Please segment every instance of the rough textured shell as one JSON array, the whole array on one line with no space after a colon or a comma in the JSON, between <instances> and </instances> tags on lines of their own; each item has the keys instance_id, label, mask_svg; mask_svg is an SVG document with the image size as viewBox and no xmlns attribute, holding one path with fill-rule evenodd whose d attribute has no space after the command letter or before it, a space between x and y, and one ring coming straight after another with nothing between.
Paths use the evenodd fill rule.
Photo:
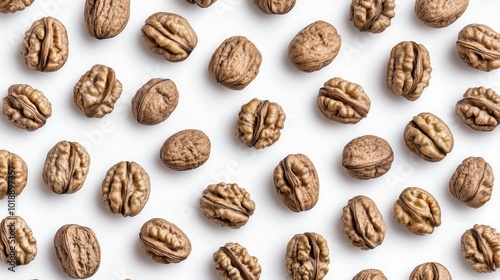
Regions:
<instances>
[{"instance_id":1,"label":"rough textured shell","mask_svg":"<svg viewBox=\"0 0 500 280\"><path fill-rule=\"evenodd\" d=\"M75 86L73 92L73 98L74 102L82 111L87 117L101 118L106 115L112 112L115 104L122 92L122 85L119 80L117 80L113 69L104 65L96 64L88 71L83 75Z\"/></svg>"},{"instance_id":2,"label":"rough textured shell","mask_svg":"<svg viewBox=\"0 0 500 280\"><path fill-rule=\"evenodd\" d=\"M474 227L466 231L461 238L461 248L466 260L471 266L473 270L482 273L487 273L495 271L496 269L500 267L500 234L492 227L485 225L476 225Z\"/></svg>"},{"instance_id":3,"label":"rough textured shell","mask_svg":"<svg viewBox=\"0 0 500 280\"><path fill-rule=\"evenodd\" d=\"M471 67L484 71L491 71L500 68L500 34L499 34L488 26L480 24L470 24L466 26L459 32L456 44L456 49L459 56L463 61L465 63Z\"/></svg>"},{"instance_id":4,"label":"rough textured shell","mask_svg":"<svg viewBox=\"0 0 500 280\"><path fill-rule=\"evenodd\" d=\"M341 38L336 29L329 23L322 21L317 21L307 26L303 29L293 38L288 47L288 56L292 63L300 70L306 72L311 72L319 70L328 65L334 60L340 50L341 42Z\"/></svg>"},{"instance_id":5,"label":"rough textured shell","mask_svg":"<svg viewBox=\"0 0 500 280\"><path fill-rule=\"evenodd\" d=\"M26 265L36 258L37 252L37 243L30 227L26 223L24 219L18 216L8 216L1 221L0 226L0 260L10 266ZM15 257L15 264L11 257L12 253ZM10 249L14 247L14 252ZM15 232L14 234L10 233L13 231Z\"/></svg>"},{"instance_id":6,"label":"rough textured shell","mask_svg":"<svg viewBox=\"0 0 500 280\"><path fill-rule=\"evenodd\" d=\"M75 224L67 224L58 229L54 237L54 245L57 258L63 271L71 278L82 279L88 278L95 274L99 268L101 260L101 249L97 238L93 230L87 227Z\"/></svg>"},{"instance_id":7,"label":"rough textured shell","mask_svg":"<svg viewBox=\"0 0 500 280\"><path fill-rule=\"evenodd\" d=\"M373 135L364 135L354 139L345 145L342 155L342 166L344 166L352 177L363 180L375 178L379 177L388 172L392 165L394 155L391 147L388 142L381 138Z\"/></svg>"},{"instance_id":8,"label":"rough textured shell","mask_svg":"<svg viewBox=\"0 0 500 280\"><path fill-rule=\"evenodd\" d=\"M386 230L386 226L383 217L374 201L367 197L362 195L354 197L348 201L348 203L343 209L343 214L341 218L343 225L342 232L347 235L353 245L363 250L373 249L381 244L385 238Z\"/></svg>"},{"instance_id":9,"label":"rough textured shell","mask_svg":"<svg viewBox=\"0 0 500 280\"><path fill-rule=\"evenodd\" d=\"M193 4L197 4L199 7L206 8L215 3L218 0L185 0L189 3Z\"/></svg>"},{"instance_id":10,"label":"rough textured shell","mask_svg":"<svg viewBox=\"0 0 500 280\"><path fill-rule=\"evenodd\" d=\"M352 0L350 8L350 19L356 28L363 32L365 31L373 33L381 33L391 24L391 20L395 15L395 0Z\"/></svg>"},{"instance_id":11,"label":"rough textured shell","mask_svg":"<svg viewBox=\"0 0 500 280\"><path fill-rule=\"evenodd\" d=\"M254 147L257 149L261 149L270 146L280 139L281 133L281 129L283 129L286 116L281 106L274 102L270 102L267 100L261 100L254 98L241 107L236 125L236 135L242 143L249 147Z\"/></svg>"},{"instance_id":12,"label":"rough textured shell","mask_svg":"<svg viewBox=\"0 0 500 280\"><path fill-rule=\"evenodd\" d=\"M174 224L160 218L153 218L142 225L139 235L139 243L142 251L156 262L164 264L178 263L186 259L189 255L191 251L191 242L184 232Z\"/></svg>"},{"instance_id":13,"label":"rough textured shell","mask_svg":"<svg viewBox=\"0 0 500 280\"><path fill-rule=\"evenodd\" d=\"M28 68L32 70L36 70L44 72L51 72L59 70L66 62L68 58L68 36L65 26L57 19L50 17L45 17L34 22L28 31L25 32L25 36L22 43L21 54L24 58L25 63Z\"/></svg>"},{"instance_id":14,"label":"rough textured shell","mask_svg":"<svg viewBox=\"0 0 500 280\"><path fill-rule=\"evenodd\" d=\"M132 112L134 117L139 123L147 125L153 125L158 124L166 120L177 107L179 99L179 94L175 83L169 79L154 78L149 81L138 90L132 101Z\"/></svg>"},{"instance_id":15,"label":"rough textured shell","mask_svg":"<svg viewBox=\"0 0 500 280\"><path fill-rule=\"evenodd\" d=\"M27 7L31 5L35 0L0 0L0 13L15 13L15 12L23 10Z\"/></svg>"},{"instance_id":16,"label":"rough textured shell","mask_svg":"<svg viewBox=\"0 0 500 280\"><path fill-rule=\"evenodd\" d=\"M424 160L434 162L442 160L453 148L454 144L454 138L448 126L438 117L430 113L425 112L417 115L413 119L406 127L404 133L404 139L408 148Z\"/></svg>"},{"instance_id":17,"label":"rough textured shell","mask_svg":"<svg viewBox=\"0 0 500 280\"><path fill-rule=\"evenodd\" d=\"M76 192L82 188L89 170L90 164L90 156L83 146L76 142L60 141L47 153L42 175L43 182L48 188L50 190L58 194L71 194Z\"/></svg>"},{"instance_id":18,"label":"rough textured shell","mask_svg":"<svg viewBox=\"0 0 500 280\"><path fill-rule=\"evenodd\" d=\"M366 269L361 271L352 278L352 280L387 280L387 278L383 273L381 270L375 269Z\"/></svg>"},{"instance_id":19,"label":"rough textured shell","mask_svg":"<svg viewBox=\"0 0 500 280\"><path fill-rule=\"evenodd\" d=\"M464 13L468 6L470 0L416 0L414 10L417 16L422 22L428 26L436 28L440 28L448 26L455 22Z\"/></svg>"},{"instance_id":20,"label":"rough textured shell","mask_svg":"<svg viewBox=\"0 0 500 280\"><path fill-rule=\"evenodd\" d=\"M160 150L160 157L163 163L168 167L174 170L182 171L196 168L204 164L210 158L211 143L207 135L202 131L194 129L186 129L188 130L183 130L176 133L171 136L165 141Z\"/></svg>"},{"instance_id":21,"label":"rough textured shell","mask_svg":"<svg viewBox=\"0 0 500 280\"><path fill-rule=\"evenodd\" d=\"M353 124L358 122L367 116L371 106L371 102L368 96L360 85L345 80L341 78L336 77L325 82L323 87L319 91L317 99L317 103L321 113L329 119L343 123L348 123Z\"/></svg>"},{"instance_id":22,"label":"rough textured shell","mask_svg":"<svg viewBox=\"0 0 500 280\"><path fill-rule=\"evenodd\" d=\"M117 36L127 25L130 15L130 0L86 0L84 13L84 17L89 34L98 39L108 39Z\"/></svg>"},{"instance_id":23,"label":"rough textured shell","mask_svg":"<svg viewBox=\"0 0 500 280\"><path fill-rule=\"evenodd\" d=\"M449 182L449 189L452 195L468 206L474 208L478 208L482 206L490 200L492 194L494 181L494 175L491 167L482 157L468 157L462 161L462 162L456 169Z\"/></svg>"},{"instance_id":24,"label":"rough textured shell","mask_svg":"<svg viewBox=\"0 0 500 280\"><path fill-rule=\"evenodd\" d=\"M397 44L391 51L390 57L387 68L387 74L386 81L388 89L395 95L404 97L408 100L413 101L417 100L421 95L423 91L429 84L432 70L429 53L423 45L408 41L404 41Z\"/></svg>"},{"instance_id":25,"label":"rough textured shell","mask_svg":"<svg viewBox=\"0 0 500 280\"><path fill-rule=\"evenodd\" d=\"M441 226L441 210L439 205L435 198L431 194L424 190L416 187L410 187L403 190L398 199L393 206L394 216L398 222L402 224L415 234L421 235L433 233L435 227Z\"/></svg>"},{"instance_id":26,"label":"rough textured shell","mask_svg":"<svg viewBox=\"0 0 500 280\"><path fill-rule=\"evenodd\" d=\"M4 199L5 197L10 195L19 196L24 189L27 183L28 173L28 169L25 161L15 153L12 153L6 150L0 150L0 199ZM12 192L12 188L14 190L13 194L8 192Z\"/></svg>"},{"instance_id":27,"label":"rough textured shell","mask_svg":"<svg viewBox=\"0 0 500 280\"><path fill-rule=\"evenodd\" d=\"M439 263L435 262L427 262L429 263L424 263L415 267L410 276L408 280L427 280L431 279L444 280L452 280L451 275L446 267Z\"/></svg>"},{"instance_id":28,"label":"rough textured shell","mask_svg":"<svg viewBox=\"0 0 500 280\"><path fill-rule=\"evenodd\" d=\"M28 85L22 84L17 84L9 87L7 96L3 100L3 113L15 126L29 131L33 131L44 126L47 120L52 115L52 109L51 104L42 92Z\"/></svg>"},{"instance_id":29,"label":"rough textured shell","mask_svg":"<svg viewBox=\"0 0 500 280\"><path fill-rule=\"evenodd\" d=\"M142 37L148 46L154 53L162 56L167 60L171 62L179 62L187 59L196 46L198 41L197 34L185 18L176 14L164 12L160 12L152 15L146 20L145 24L142 28Z\"/></svg>"},{"instance_id":30,"label":"rough textured shell","mask_svg":"<svg viewBox=\"0 0 500 280\"><path fill-rule=\"evenodd\" d=\"M259 72L260 66L262 62L262 56L260 52L254 44L244 36L234 36L225 40L216 50L213 54L209 62L208 70L211 77L218 83L230 89L237 90L241 90L250 84L255 79Z\"/></svg>"},{"instance_id":31,"label":"rough textured shell","mask_svg":"<svg viewBox=\"0 0 500 280\"><path fill-rule=\"evenodd\" d=\"M274 186L279 197L286 206L291 210L295 212L307 211L313 208L316 204L319 198L319 191L320 189L318 175L315 167L311 160L304 154L290 154L279 163L274 170Z\"/></svg>"},{"instance_id":32,"label":"rough textured shell","mask_svg":"<svg viewBox=\"0 0 500 280\"><path fill-rule=\"evenodd\" d=\"M287 272L291 280L301 280L305 279L320 280L325 277L329 270L328 264L330 263L329 250L326 240L320 234L307 232L302 234L296 234L288 243L285 257Z\"/></svg>"},{"instance_id":33,"label":"rough textured shell","mask_svg":"<svg viewBox=\"0 0 500 280\"><path fill-rule=\"evenodd\" d=\"M483 87L476 87L474 88L470 88L464 93L463 97L464 98L457 102L455 109L456 113L462 121L476 131L491 131L495 129L500 122L500 97L493 89L489 88L487 89Z\"/></svg>"},{"instance_id":34,"label":"rough textured shell","mask_svg":"<svg viewBox=\"0 0 500 280\"><path fill-rule=\"evenodd\" d=\"M113 213L119 213L125 217L134 216L140 213L149 199L150 191L150 178L147 172L138 164L134 162L127 162L123 161L116 164L109 169L102 183L102 201L106 208Z\"/></svg>"},{"instance_id":35,"label":"rough textured shell","mask_svg":"<svg viewBox=\"0 0 500 280\"><path fill-rule=\"evenodd\" d=\"M262 269L258 262L258 258L251 256L248 252L246 248L237 243L226 243L226 244L213 254L214 265L218 274L222 276L224 280L256 280L260 279Z\"/></svg>"},{"instance_id":36,"label":"rough textured shell","mask_svg":"<svg viewBox=\"0 0 500 280\"><path fill-rule=\"evenodd\" d=\"M253 0L254 4L263 12L267 14L285 14L289 12L295 5L296 4L296 0Z\"/></svg>"},{"instance_id":37,"label":"rough textured shell","mask_svg":"<svg viewBox=\"0 0 500 280\"><path fill-rule=\"evenodd\" d=\"M240 187L234 183L229 184L225 183L211 184L203 191L199 205L204 215L215 223L224 226L231 228L239 228L245 225L255 210L255 204L246 189Z\"/></svg>"}]
</instances>

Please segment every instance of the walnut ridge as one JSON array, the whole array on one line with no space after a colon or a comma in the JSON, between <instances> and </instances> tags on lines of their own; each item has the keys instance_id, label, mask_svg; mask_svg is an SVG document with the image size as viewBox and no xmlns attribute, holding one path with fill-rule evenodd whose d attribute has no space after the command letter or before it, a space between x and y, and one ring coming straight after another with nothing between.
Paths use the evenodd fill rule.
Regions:
<instances>
[{"instance_id":1,"label":"walnut ridge","mask_svg":"<svg viewBox=\"0 0 500 280\"><path fill-rule=\"evenodd\" d=\"M352 0L350 8L350 19L356 28L363 32L380 33L384 31L391 23L391 19L395 17L395 0Z\"/></svg>"}]
</instances>

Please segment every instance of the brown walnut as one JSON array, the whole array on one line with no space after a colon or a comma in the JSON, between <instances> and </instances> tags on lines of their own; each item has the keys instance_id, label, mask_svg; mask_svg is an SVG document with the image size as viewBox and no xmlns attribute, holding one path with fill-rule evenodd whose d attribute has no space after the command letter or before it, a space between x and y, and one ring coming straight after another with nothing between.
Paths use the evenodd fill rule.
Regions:
<instances>
[{"instance_id":1,"label":"brown walnut","mask_svg":"<svg viewBox=\"0 0 500 280\"><path fill-rule=\"evenodd\" d=\"M0 150L0 199L3 199L8 196L10 197L14 196L15 197L19 196L24 189L27 183L28 175L28 169L25 161L15 153L12 153L6 150Z\"/></svg>"},{"instance_id":2,"label":"brown walnut","mask_svg":"<svg viewBox=\"0 0 500 280\"><path fill-rule=\"evenodd\" d=\"M248 252L246 248L237 243L227 243L213 254L214 265L218 274L222 276L224 280L256 280L260 279L262 269L258 262L258 258L251 256Z\"/></svg>"},{"instance_id":3,"label":"brown walnut","mask_svg":"<svg viewBox=\"0 0 500 280\"><path fill-rule=\"evenodd\" d=\"M468 157L462 161L462 162L456 169L449 181L449 189L452 195L468 206L474 208L478 208L482 206L491 199L494 181L494 175L491 166L481 157Z\"/></svg>"},{"instance_id":4,"label":"brown walnut","mask_svg":"<svg viewBox=\"0 0 500 280\"><path fill-rule=\"evenodd\" d=\"M430 279L437 280L453 280L447 268L441 264L436 262L428 262L422 264L415 267L410 276L408 280L426 280Z\"/></svg>"},{"instance_id":5,"label":"brown walnut","mask_svg":"<svg viewBox=\"0 0 500 280\"><path fill-rule=\"evenodd\" d=\"M456 48L458 55L463 61L466 64L471 67L484 71L491 71L500 68L500 34L499 34L488 26L480 24L470 24L466 26L459 32L456 44Z\"/></svg>"},{"instance_id":6,"label":"brown walnut","mask_svg":"<svg viewBox=\"0 0 500 280\"><path fill-rule=\"evenodd\" d=\"M153 125L158 124L166 120L175 109L177 107L179 99L179 94L175 83L169 79L154 78L150 80L138 90L135 96L133 97L131 105L134 118L140 123L146 125Z\"/></svg>"},{"instance_id":7,"label":"brown walnut","mask_svg":"<svg viewBox=\"0 0 500 280\"><path fill-rule=\"evenodd\" d=\"M0 260L5 263L13 267L21 265L26 265L35 259L37 252L37 243L32 231L23 218L19 216L8 216L1 221L0 226Z\"/></svg>"},{"instance_id":8,"label":"brown walnut","mask_svg":"<svg viewBox=\"0 0 500 280\"><path fill-rule=\"evenodd\" d=\"M455 22L464 13L468 6L470 0L416 0L414 10L416 15L422 22L428 26L436 28L440 28L448 26Z\"/></svg>"},{"instance_id":9,"label":"brown walnut","mask_svg":"<svg viewBox=\"0 0 500 280\"><path fill-rule=\"evenodd\" d=\"M178 132L169 137L162 146L160 150L160 160L168 167L177 171L183 171L197 168L204 164L210 158L211 143L207 135L203 131L194 129L187 129Z\"/></svg>"},{"instance_id":10,"label":"brown walnut","mask_svg":"<svg viewBox=\"0 0 500 280\"><path fill-rule=\"evenodd\" d=\"M487 89L483 87L477 87L473 88L470 88L464 93L463 98L456 103L455 112L463 122L476 131L492 131L497 127L500 122L500 96L495 91L490 88Z\"/></svg>"},{"instance_id":11,"label":"brown walnut","mask_svg":"<svg viewBox=\"0 0 500 280\"><path fill-rule=\"evenodd\" d=\"M356 274L352 279L353 280L387 280L387 277L385 276L381 270L375 269L365 269Z\"/></svg>"},{"instance_id":12,"label":"brown walnut","mask_svg":"<svg viewBox=\"0 0 500 280\"><path fill-rule=\"evenodd\" d=\"M10 13L14 13L18 11L24 10L24 9L32 4L35 0L0 0L0 13L5 13L3 14Z\"/></svg>"},{"instance_id":13,"label":"brown walnut","mask_svg":"<svg viewBox=\"0 0 500 280\"><path fill-rule=\"evenodd\" d=\"M267 14L280 14L280 15L288 13L295 6L296 2L296 0L253 0L254 4L263 12Z\"/></svg>"},{"instance_id":14,"label":"brown walnut","mask_svg":"<svg viewBox=\"0 0 500 280\"><path fill-rule=\"evenodd\" d=\"M500 234L493 228L487 225L476 225L474 227L464 232L461 238L461 249L467 262L471 265L472 269L480 273L487 273L496 271L496 269L500 267Z\"/></svg>"},{"instance_id":15,"label":"brown walnut","mask_svg":"<svg viewBox=\"0 0 500 280\"><path fill-rule=\"evenodd\" d=\"M206 8L210 6L216 2L218 0L186 0L187 2L191 4L195 4L199 6L199 7Z\"/></svg>"},{"instance_id":16,"label":"brown walnut","mask_svg":"<svg viewBox=\"0 0 500 280\"><path fill-rule=\"evenodd\" d=\"M319 234L312 232L306 232L306 233L294 235L287 245L286 255L285 259L287 272L291 280L323 280L329 270L328 264L330 263L329 250L326 240Z\"/></svg>"},{"instance_id":17,"label":"brown walnut","mask_svg":"<svg viewBox=\"0 0 500 280\"><path fill-rule=\"evenodd\" d=\"M356 28L363 32L380 33L384 31L391 23L391 19L395 17L395 0L352 0L350 8L350 19Z\"/></svg>"},{"instance_id":18,"label":"brown walnut","mask_svg":"<svg viewBox=\"0 0 500 280\"><path fill-rule=\"evenodd\" d=\"M92 36L98 39L108 39L117 36L127 25L130 15L130 0L86 0L84 13L84 17L88 33Z\"/></svg>"}]
</instances>

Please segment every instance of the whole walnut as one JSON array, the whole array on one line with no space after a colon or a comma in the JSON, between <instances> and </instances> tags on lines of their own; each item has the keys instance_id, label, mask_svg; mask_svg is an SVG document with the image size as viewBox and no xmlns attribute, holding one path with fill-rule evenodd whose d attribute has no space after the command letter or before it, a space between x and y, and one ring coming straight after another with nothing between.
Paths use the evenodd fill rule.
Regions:
<instances>
[{"instance_id":1,"label":"whole walnut","mask_svg":"<svg viewBox=\"0 0 500 280\"><path fill-rule=\"evenodd\" d=\"M19 156L6 150L0 150L0 199L4 199L6 197L16 197L20 195L26 186L28 177L28 169L25 161Z\"/></svg>"},{"instance_id":2,"label":"whole walnut","mask_svg":"<svg viewBox=\"0 0 500 280\"><path fill-rule=\"evenodd\" d=\"M35 259L37 252L37 242L30 227L27 224L23 218L19 216L8 216L1 221L0 226L0 261L13 267L21 265L26 265Z\"/></svg>"},{"instance_id":3,"label":"whole walnut","mask_svg":"<svg viewBox=\"0 0 500 280\"><path fill-rule=\"evenodd\" d=\"M31 5L35 0L0 0L0 13L15 13L15 12L23 10L27 7Z\"/></svg>"},{"instance_id":4,"label":"whole walnut","mask_svg":"<svg viewBox=\"0 0 500 280\"><path fill-rule=\"evenodd\" d=\"M437 280L452 280L451 274L446 267L439 263L435 262L429 262L416 266L410 275L409 280L430 280L428 279Z\"/></svg>"},{"instance_id":5,"label":"whole walnut","mask_svg":"<svg viewBox=\"0 0 500 280\"><path fill-rule=\"evenodd\" d=\"M117 36L126 26L129 20L130 14L130 0L86 0L84 13L84 17L88 32L92 36L98 39L108 39Z\"/></svg>"},{"instance_id":6,"label":"whole walnut","mask_svg":"<svg viewBox=\"0 0 500 280\"><path fill-rule=\"evenodd\" d=\"M482 206L491 199L494 181L494 174L491 165L485 161L482 157L468 157L462 161L462 162L456 169L449 181L449 189L452 195L468 206L474 208L478 208Z\"/></svg>"},{"instance_id":7,"label":"whole walnut","mask_svg":"<svg viewBox=\"0 0 500 280\"><path fill-rule=\"evenodd\" d=\"M473 228L466 230L461 237L461 249L467 262L471 265L472 269L480 273L487 273L496 271L497 268L500 268L500 233L497 233L496 229L486 225L480 225L476 224Z\"/></svg>"},{"instance_id":8,"label":"whole walnut","mask_svg":"<svg viewBox=\"0 0 500 280\"><path fill-rule=\"evenodd\" d=\"M210 140L208 137L203 131L195 129L186 129L175 133L165 140L160 150L160 158L163 164L173 170L180 171L192 170L199 167L205 163L210 158L211 144Z\"/></svg>"},{"instance_id":9,"label":"whole walnut","mask_svg":"<svg viewBox=\"0 0 500 280\"><path fill-rule=\"evenodd\" d=\"M258 258L254 257L249 254L247 249L238 243L229 242L227 243L213 254L213 259L215 268L218 274L222 276L224 280L256 280L260 279L262 269L258 261Z\"/></svg>"},{"instance_id":10,"label":"whole walnut","mask_svg":"<svg viewBox=\"0 0 500 280\"><path fill-rule=\"evenodd\" d=\"M285 14L289 12L295 6L296 2L296 0L253 0L254 4L263 12L267 14Z\"/></svg>"},{"instance_id":11,"label":"whole walnut","mask_svg":"<svg viewBox=\"0 0 500 280\"><path fill-rule=\"evenodd\" d=\"M488 26L481 24L468 24L459 32L456 44L456 50L458 55L464 63L471 67L488 72L500 68L500 34Z\"/></svg>"},{"instance_id":12,"label":"whole walnut","mask_svg":"<svg viewBox=\"0 0 500 280\"><path fill-rule=\"evenodd\" d=\"M330 257L330 253L327 242L320 234L312 232L307 232L302 234L297 234L292 237L287 246L285 259L288 276L293 280L323 280L329 270Z\"/></svg>"},{"instance_id":13,"label":"whole walnut","mask_svg":"<svg viewBox=\"0 0 500 280\"><path fill-rule=\"evenodd\" d=\"M218 0L186 0L187 2L191 4L195 4L202 8L206 8L210 6L216 2Z\"/></svg>"},{"instance_id":14,"label":"whole walnut","mask_svg":"<svg viewBox=\"0 0 500 280\"><path fill-rule=\"evenodd\" d=\"M391 23L391 19L395 17L395 0L352 0L350 8L350 19L356 28L363 32L380 33L384 31Z\"/></svg>"},{"instance_id":15,"label":"whole walnut","mask_svg":"<svg viewBox=\"0 0 500 280\"><path fill-rule=\"evenodd\" d=\"M500 96L493 89L480 86L467 89L463 96L463 98L456 103L455 112L462 121L464 123L476 131L483 131L487 132L492 131L500 124Z\"/></svg>"},{"instance_id":16,"label":"whole walnut","mask_svg":"<svg viewBox=\"0 0 500 280\"><path fill-rule=\"evenodd\" d=\"M422 22L428 26L436 28L440 28L448 26L455 22L459 18L460 18L467 8L470 0L416 0L414 10L416 15Z\"/></svg>"},{"instance_id":17,"label":"whole walnut","mask_svg":"<svg viewBox=\"0 0 500 280\"><path fill-rule=\"evenodd\" d=\"M366 269L361 271L352 278L352 280L387 280L387 278L383 273L381 270L375 269Z\"/></svg>"},{"instance_id":18,"label":"whole walnut","mask_svg":"<svg viewBox=\"0 0 500 280\"><path fill-rule=\"evenodd\" d=\"M146 125L156 125L166 120L175 109L177 107L179 99L179 94L175 83L169 79L154 78L150 80L137 91L131 102L132 112L135 119L140 123Z\"/></svg>"}]
</instances>

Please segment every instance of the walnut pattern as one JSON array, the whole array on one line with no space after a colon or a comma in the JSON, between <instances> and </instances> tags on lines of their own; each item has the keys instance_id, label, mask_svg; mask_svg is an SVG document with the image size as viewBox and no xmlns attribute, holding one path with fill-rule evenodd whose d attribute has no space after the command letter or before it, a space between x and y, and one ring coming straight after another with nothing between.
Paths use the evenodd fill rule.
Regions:
<instances>
[{"instance_id":1,"label":"walnut pattern","mask_svg":"<svg viewBox=\"0 0 500 280\"><path fill-rule=\"evenodd\" d=\"M470 0L416 0L415 3L414 11L418 18L426 25L430 27L439 28L447 27L453 23L459 18L460 18L467 8Z\"/></svg>"},{"instance_id":2,"label":"walnut pattern","mask_svg":"<svg viewBox=\"0 0 500 280\"><path fill-rule=\"evenodd\" d=\"M5 13L3 14L10 13L14 13L18 11L24 10L25 8L30 6L35 0L0 0L0 13Z\"/></svg>"},{"instance_id":3,"label":"walnut pattern","mask_svg":"<svg viewBox=\"0 0 500 280\"><path fill-rule=\"evenodd\" d=\"M355 275L352 279L353 280L387 280L387 278L380 269L364 269Z\"/></svg>"},{"instance_id":4,"label":"walnut pattern","mask_svg":"<svg viewBox=\"0 0 500 280\"><path fill-rule=\"evenodd\" d=\"M494 182L494 174L491 165L485 161L482 157L468 157L462 161L462 162L456 169L449 181L449 189L451 194L466 205L473 208L480 208L491 199Z\"/></svg>"},{"instance_id":5,"label":"walnut pattern","mask_svg":"<svg viewBox=\"0 0 500 280\"><path fill-rule=\"evenodd\" d=\"M7 196L14 196L16 197L20 195L26 186L28 178L28 168L25 161L19 156L6 150L0 150L0 200L5 198Z\"/></svg>"},{"instance_id":6,"label":"walnut pattern","mask_svg":"<svg viewBox=\"0 0 500 280\"><path fill-rule=\"evenodd\" d=\"M179 93L175 83L169 79L154 78L150 80L138 90L131 103L132 111L134 117L140 124L149 125L156 125L166 120L177 107L179 99Z\"/></svg>"},{"instance_id":7,"label":"walnut pattern","mask_svg":"<svg viewBox=\"0 0 500 280\"><path fill-rule=\"evenodd\" d=\"M419 265L415 267L410 276L408 280L426 280L430 279L443 280L451 280L452 278L450 273L446 267L439 263L435 262L428 262Z\"/></svg>"},{"instance_id":8,"label":"walnut pattern","mask_svg":"<svg viewBox=\"0 0 500 280\"><path fill-rule=\"evenodd\" d=\"M281 15L286 14L292 10L296 3L296 0L253 0L254 4L263 12L267 14L277 14Z\"/></svg>"},{"instance_id":9,"label":"walnut pattern","mask_svg":"<svg viewBox=\"0 0 500 280\"><path fill-rule=\"evenodd\" d=\"M461 237L461 249L464 255L465 259L470 265L473 270L480 273L488 273L496 271L496 269L500 267L500 234L493 228L487 225L480 225L476 224L472 228L465 231Z\"/></svg>"},{"instance_id":10,"label":"walnut pattern","mask_svg":"<svg viewBox=\"0 0 500 280\"><path fill-rule=\"evenodd\" d=\"M123 31L129 21L130 13L130 0L86 0L84 12L84 18L88 33L93 37L100 39L108 39L116 36Z\"/></svg>"},{"instance_id":11,"label":"walnut pattern","mask_svg":"<svg viewBox=\"0 0 500 280\"><path fill-rule=\"evenodd\" d=\"M492 88L486 88L482 87L478 87L470 88L464 93L463 98L456 103L455 112L462 121L464 123L476 131L492 131L497 127L500 122L500 97Z\"/></svg>"},{"instance_id":12,"label":"walnut pattern","mask_svg":"<svg viewBox=\"0 0 500 280\"><path fill-rule=\"evenodd\" d=\"M350 21L352 21L355 27L362 32L380 33L390 26L392 18L395 18L395 0L352 0L350 8Z\"/></svg>"},{"instance_id":13,"label":"walnut pattern","mask_svg":"<svg viewBox=\"0 0 500 280\"><path fill-rule=\"evenodd\" d=\"M469 24L460 31L456 43L456 50L458 55L464 63L471 67L488 72L500 68L500 34L488 26L480 24Z\"/></svg>"},{"instance_id":14,"label":"walnut pattern","mask_svg":"<svg viewBox=\"0 0 500 280\"><path fill-rule=\"evenodd\" d=\"M247 249L238 243L228 242L213 254L214 267L218 274L222 276L224 280L256 280L260 279L262 269L258 261L258 258L250 255Z\"/></svg>"},{"instance_id":15,"label":"walnut pattern","mask_svg":"<svg viewBox=\"0 0 500 280\"><path fill-rule=\"evenodd\" d=\"M209 138L203 131L195 129L187 129L178 132L169 137L163 144L160 150L160 158L164 165L173 170L180 171L184 171L197 168L204 164L210 158L211 143Z\"/></svg>"},{"instance_id":16,"label":"walnut pattern","mask_svg":"<svg viewBox=\"0 0 500 280\"><path fill-rule=\"evenodd\" d=\"M37 254L37 242L31 229L23 218L19 216L8 216L1 221L0 226L0 261L11 266L27 265L34 260ZM12 252L11 248L15 248Z\"/></svg>"},{"instance_id":17,"label":"walnut pattern","mask_svg":"<svg viewBox=\"0 0 500 280\"><path fill-rule=\"evenodd\" d=\"M330 263L329 250L327 242L320 234L312 232L306 232L306 233L294 235L287 245L286 255L285 259L287 272L291 280L323 280L329 270L328 264Z\"/></svg>"}]
</instances>

